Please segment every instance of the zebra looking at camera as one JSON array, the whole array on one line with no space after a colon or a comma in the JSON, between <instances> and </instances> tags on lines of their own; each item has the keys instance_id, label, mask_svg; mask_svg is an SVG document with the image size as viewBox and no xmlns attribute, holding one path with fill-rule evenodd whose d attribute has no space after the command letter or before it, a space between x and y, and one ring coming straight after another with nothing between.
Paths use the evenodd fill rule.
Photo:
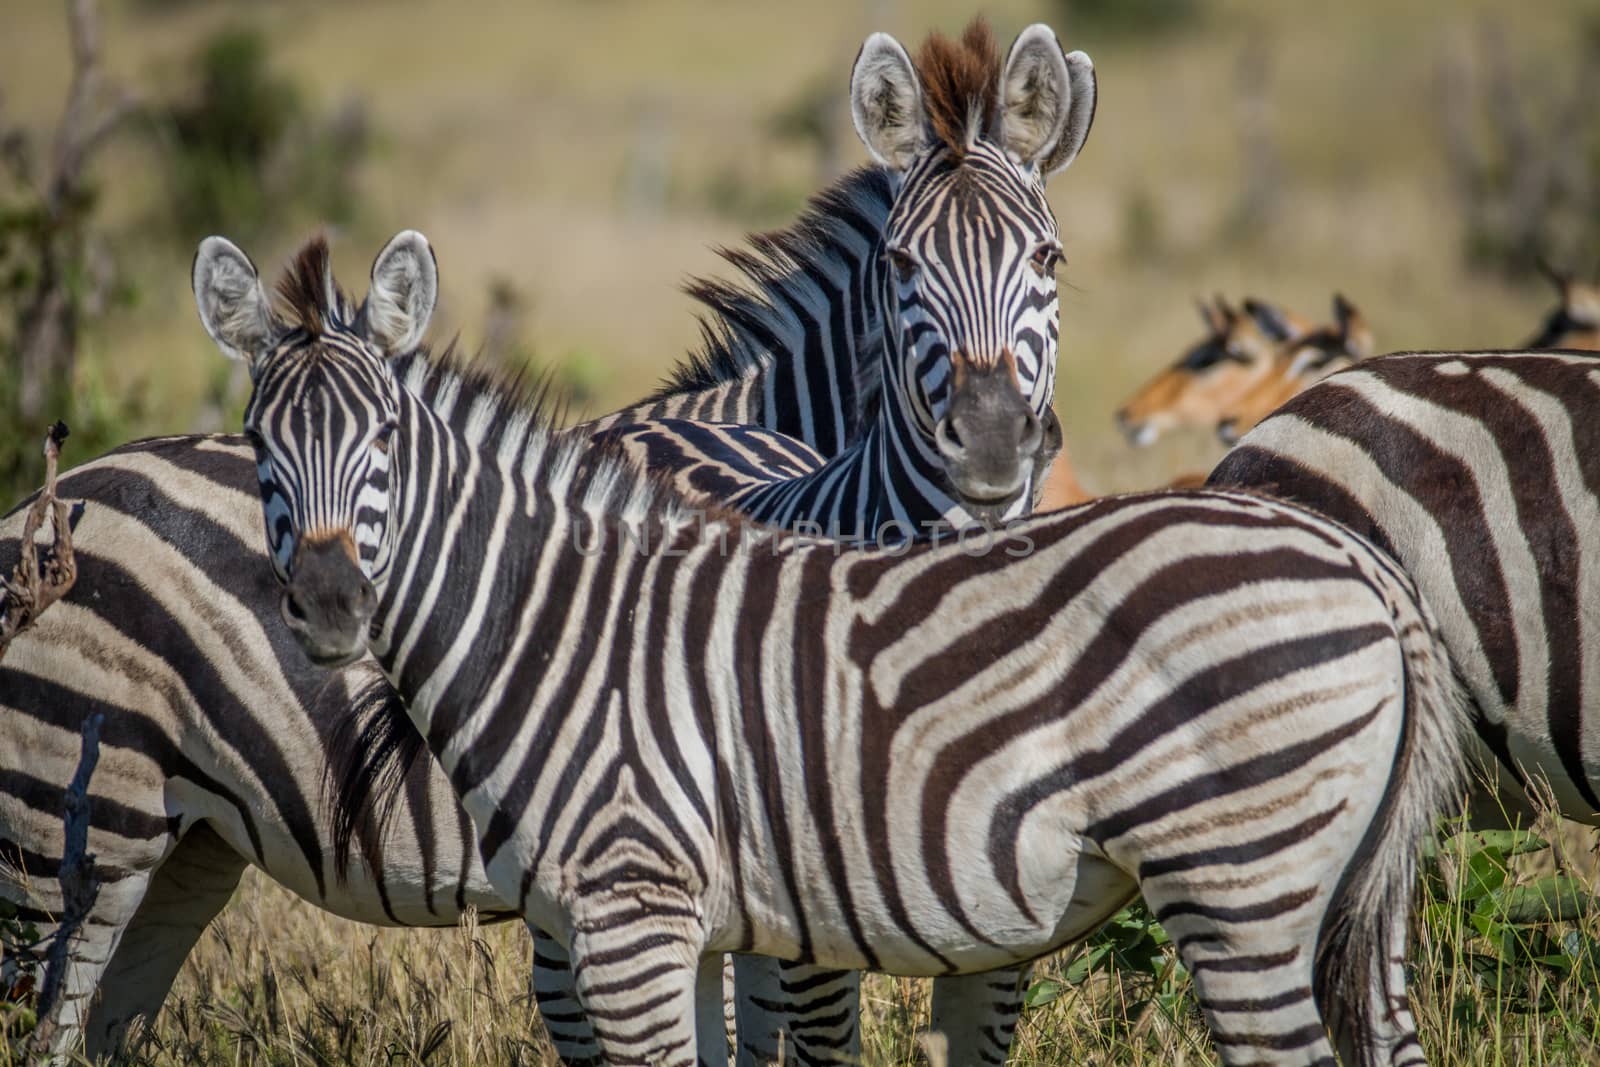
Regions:
<instances>
[{"instance_id":1,"label":"zebra looking at camera","mask_svg":"<svg viewBox=\"0 0 1600 1067\"><path fill-rule=\"evenodd\" d=\"M1225 1062L1327 1062L1336 1043L1355 1064L1423 1061L1405 997L1403 959L1417 847L1457 787L1466 723L1443 648L1407 577L1381 552L1316 514L1260 497L1212 492L1116 498L1016 525L1010 549L975 556L949 544L890 553L801 543L716 514L692 519L689 502L586 441L554 438L545 416L514 389L430 357L391 366L388 337L421 333L436 289L431 248L409 231L379 254L365 316L350 315L318 245L305 250L285 286L291 317L278 318L258 284L230 286L205 321L225 352L249 359L254 384L245 424L257 456L267 540L292 633L311 658L333 665L373 653L473 818L490 880L525 916L569 946L578 995L609 1063L716 1063L722 1054L719 952L742 951L910 974L970 973L1033 958L1085 935L1139 890L1175 938ZM215 237L204 244L197 276L253 272L238 249Z\"/></svg>"},{"instance_id":2,"label":"zebra looking at camera","mask_svg":"<svg viewBox=\"0 0 1600 1067\"><path fill-rule=\"evenodd\" d=\"M805 476L694 483L755 520L783 527L805 524L846 540L874 539L892 524L896 541L941 527L1015 518L1030 511L1051 412L1059 328L1056 272L1063 258L1056 221L1044 194L1045 180L1074 161L1091 129L1097 95L1093 66L1082 52L1064 53L1052 30L1039 23L1022 32L1003 61L985 22L977 20L958 41L931 34L915 63L900 44L884 33L870 36L855 64L851 88L852 110L859 136L893 183L893 198L862 293L878 295L867 314L881 324L880 360L861 362L863 372L882 374L877 408L849 449ZM615 433L651 470L687 466L709 455L725 468L737 467L715 428L674 423L616 428Z\"/></svg>"}]
</instances>

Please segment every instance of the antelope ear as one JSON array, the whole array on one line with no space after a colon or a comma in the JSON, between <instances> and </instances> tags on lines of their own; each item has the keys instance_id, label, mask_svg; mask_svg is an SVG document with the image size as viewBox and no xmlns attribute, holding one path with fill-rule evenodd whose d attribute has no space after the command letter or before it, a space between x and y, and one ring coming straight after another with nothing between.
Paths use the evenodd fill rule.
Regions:
<instances>
[{"instance_id":1,"label":"antelope ear","mask_svg":"<svg viewBox=\"0 0 1600 1067\"><path fill-rule=\"evenodd\" d=\"M371 284L362 314L366 335L392 356L415 349L425 333L437 301L438 279L436 259L427 239L418 231L406 230L393 237L375 259L371 274Z\"/></svg>"},{"instance_id":2,"label":"antelope ear","mask_svg":"<svg viewBox=\"0 0 1600 1067\"><path fill-rule=\"evenodd\" d=\"M873 33L866 40L854 64L851 80L851 110L856 131L871 155L879 163L895 171L905 171L929 145L920 86L910 56L894 38L884 33Z\"/></svg>"},{"instance_id":3,"label":"antelope ear","mask_svg":"<svg viewBox=\"0 0 1600 1067\"><path fill-rule=\"evenodd\" d=\"M192 267L192 285L202 325L226 357L251 363L281 335L282 328L275 315L256 268L247 255L231 242L221 236L209 236L199 244Z\"/></svg>"},{"instance_id":4,"label":"antelope ear","mask_svg":"<svg viewBox=\"0 0 1600 1067\"><path fill-rule=\"evenodd\" d=\"M1271 340L1277 342L1288 341L1303 332L1296 329L1286 313L1280 307L1252 298L1246 298L1243 303L1243 307L1261 331Z\"/></svg>"},{"instance_id":5,"label":"antelope ear","mask_svg":"<svg viewBox=\"0 0 1600 1067\"><path fill-rule=\"evenodd\" d=\"M1195 297L1195 305L1203 322L1210 333L1220 335L1226 332L1227 324L1216 307L1209 303L1202 297Z\"/></svg>"},{"instance_id":6,"label":"antelope ear","mask_svg":"<svg viewBox=\"0 0 1600 1067\"><path fill-rule=\"evenodd\" d=\"M1374 340L1369 326L1359 309L1340 294L1336 293L1333 298L1333 310L1336 324L1345 352L1358 359L1364 359L1372 355L1374 350Z\"/></svg>"},{"instance_id":7,"label":"antelope ear","mask_svg":"<svg viewBox=\"0 0 1600 1067\"><path fill-rule=\"evenodd\" d=\"M1066 56L1050 27L1038 22L1021 32L1009 51L1000 85L1002 105L1000 142L1015 163L1036 167L1043 178L1064 169L1076 156L1087 137L1095 109L1095 79L1092 63L1082 51Z\"/></svg>"}]
</instances>

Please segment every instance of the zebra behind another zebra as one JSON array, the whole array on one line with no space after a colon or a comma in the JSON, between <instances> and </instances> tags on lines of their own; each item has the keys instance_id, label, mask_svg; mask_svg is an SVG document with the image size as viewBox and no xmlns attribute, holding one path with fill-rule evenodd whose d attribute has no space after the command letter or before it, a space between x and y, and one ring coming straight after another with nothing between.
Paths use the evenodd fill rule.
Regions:
<instances>
[{"instance_id":1,"label":"zebra behind another zebra","mask_svg":"<svg viewBox=\"0 0 1600 1067\"><path fill-rule=\"evenodd\" d=\"M254 386L245 421L256 450L269 543L292 632L313 659L336 664L373 651L475 821L490 878L533 921L570 945L579 996L610 1063L703 1064L720 1059L720 951L736 950L912 974L968 973L1031 958L1085 935L1139 890L1174 937L1226 1062L1327 1062L1333 1054L1324 1024L1353 1064L1423 1062L1405 996L1403 960L1417 846L1456 789L1466 724L1447 656L1408 579L1383 553L1313 513L1255 496L1208 492L1111 499L1017 525L1022 552L921 545L896 553L809 544L718 516L691 516L689 503L603 451L554 437L543 414L512 389L442 361L410 360L397 378L383 338L350 315L314 246L289 285L292 319L278 320L254 286L212 307L206 323L225 351L250 360ZM408 231L380 254L368 300L413 334L430 309L432 250ZM245 257L214 238L204 253L242 272Z\"/></svg>"}]
</instances>

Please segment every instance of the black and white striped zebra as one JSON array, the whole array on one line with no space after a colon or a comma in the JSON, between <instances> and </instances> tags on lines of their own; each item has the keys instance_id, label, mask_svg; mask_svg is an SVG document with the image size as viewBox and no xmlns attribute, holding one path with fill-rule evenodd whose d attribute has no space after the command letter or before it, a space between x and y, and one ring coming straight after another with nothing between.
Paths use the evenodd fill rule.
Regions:
<instances>
[{"instance_id":1,"label":"black and white striped zebra","mask_svg":"<svg viewBox=\"0 0 1600 1067\"><path fill-rule=\"evenodd\" d=\"M1075 160L1092 126L1096 96L1093 65L1083 52L1065 54L1050 28L1038 23L1020 34L1003 62L985 23L978 19L958 43L932 34L915 63L893 37L874 33L863 47L852 75L852 108L859 135L893 182L894 194L863 291L863 318L883 324L880 359L860 361L862 372L883 375L878 407L851 446L826 465L802 477L750 475L717 428L678 422L617 428L616 433L651 470L696 465L707 459L738 476L721 485L708 477L694 484L759 521L789 528L804 522L840 539L874 539L892 526L900 541L937 527L960 528L979 518L993 523L1028 513L1044 464L1038 463L1053 399L1059 314L1055 274L1062 256L1056 221L1043 192L1045 180Z\"/></svg>"},{"instance_id":2,"label":"black and white striped zebra","mask_svg":"<svg viewBox=\"0 0 1600 1067\"><path fill-rule=\"evenodd\" d=\"M488 919L507 913L481 873L463 811L429 759L410 766L392 819L358 812L350 838L355 857L339 856L340 832L323 798L330 757L353 740L395 742L396 713L380 714L392 691L368 664L330 678L280 635L276 588L259 539L260 515L251 451L240 436L167 437L128 445L63 475L62 494L86 503L75 534L83 583L14 644L0 672L0 856L16 875L1 891L46 933L59 913L60 793L77 760L77 730L87 715L105 712L101 769L92 781L91 850L99 856L102 893L74 951L59 1042L64 1049L83 1036L91 1056L112 1051L130 1018L154 1015L191 947L251 862L314 904L362 922L450 926L470 904ZM771 464L787 454L798 474L855 435L878 382L853 364L873 355L880 323L860 316L859 290L890 202L890 184L880 171L863 169L821 195L793 229L759 239L756 253L732 257L752 275L752 287L698 286L710 309L707 344L654 397L590 426L686 416L768 425L790 437L729 430ZM546 1019L559 1048L580 1059L585 1030L562 1003L558 984L542 989ZM16 558L21 509L0 523L0 562ZM354 709L361 709L354 737L337 738Z\"/></svg>"},{"instance_id":3,"label":"black and white striped zebra","mask_svg":"<svg viewBox=\"0 0 1600 1067\"><path fill-rule=\"evenodd\" d=\"M1600 490L1600 364L1591 353L1530 352L1400 353L1367 361L1308 388L1246 434L1211 474L1210 485L1253 488L1307 504L1371 538L1405 566L1432 607L1472 700L1485 768L1502 783L1497 796L1478 798L1477 815L1494 819L1502 802L1515 814L1528 811L1523 789L1531 779L1546 779L1562 816L1600 825Z\"/></svg>"},{"instance_id":4,"label":"black and white striped zebra","mask_svg":"<svg viewBox=\"0 0 1600 1067\"><path fill-rule=\"evenodd\" d=\"M359 677L332 686L307 673L301 657L257 638L265 616L261 566L244 582L255 508L243 496L238 443L218 438L175 438L132 446L74 473L65 490L95 503L79 544L123 595L107 598L99 588L88 609L10 661L0 693L9 712L38 719L43 690L74 691L74 700L53 702L45 743L29 728L15 733L9 766L70 766L62 742L91 708L112 708L145 736L167 728L166 749L185 749L213 764L199 803L169 805L167 826L146 839L96 836L102 856L129 853L120 911L110 893L95 920L100 937L81 946L70 995L85 1000L105 964L112 988L133 996L104 995L89 1036L91 1052L103 1051L132 1015L154 1013L183 957L250 859L309 899L349 916L378 922L452 923L466 902L492 915L496 906L463 845L460 812L423 769L410 776L399 830L382 834L369 818L356 832L357 867L334 855L338 835L319 808L321 772L337 713L366 683ZM757 240L757 255L730 256L757 283L750 289L703 285L698 291L713 309L706 352L650 401L595 425L677 415L764 421L826 449L857 430L879 376L867 370L882 334L877 292L879 236L895 184L880 169L855 173L823 196L794 229ZM32 878L27 908L42 921L52 911L48 871L58 834L53 778L36 780L6 820L6 834ZM120 658L108 684L93 694L79 693L73 663L32 654L49 647L78 649L104 632L120 634ZM784 439L724 426L716 432L751 458L768 481L821 458ZM174 871L214 868L218 892L184 910L181 937L171 921L156 922ZM182 545L166 562L170 579L142 589L138 562L120 557L116 546L131 543ZM210 642L226 644L227 657L174 654ZM562 1044L562 1008L546 1000L552 1031ZM154 691L130 680L154 673L173 682ZM140 961L138 981L119 979L128 960ZM854 1033L853 1021L831 1025L829 1036ZM162 801L129 787L152 810ZM105 960L123 938L131 948Z\"/></svg>"},{"instance_id":5,"label":"black and white striped zebra","mask_svg":"<svg viewBox=\"0 0 1600 1067\"><path fill-rule=\"evenodd\" d=\"M1019 963L1083 936L1140 890L1174 937L1226 1062L1332 1062L1327 1026L1351 1063L1421 1063L1402 967L1416 848L1456 789L1467 725L1448 658L1406 575L1375 547L1311 512L1253 495L1206 492L1116 498L1020 523L989 552L924 544L890 552L811 543L704 512L602 449L552 435L542 413L511 388L438 360L388 361L387 337L342 313L323 250L310 248L285 287L292 318L276 319L256 286L213 306L206 322L225 350L249 358L254 385L245 420L257 457L271 557L280 560L286 621L308 655L328 663L375 655L473 818L490 880L532 921L569 944L579 997L611 1064L720 1062L720 951L757 952L836 966L938 975ZM412 331L430 308L432 252L418 234L402 233L379 256L368 302ZM379 549L361 562L356 526L371 527ZM208 252L246 270L244 257L213 243Z\"/></svg>"}]
</instances>

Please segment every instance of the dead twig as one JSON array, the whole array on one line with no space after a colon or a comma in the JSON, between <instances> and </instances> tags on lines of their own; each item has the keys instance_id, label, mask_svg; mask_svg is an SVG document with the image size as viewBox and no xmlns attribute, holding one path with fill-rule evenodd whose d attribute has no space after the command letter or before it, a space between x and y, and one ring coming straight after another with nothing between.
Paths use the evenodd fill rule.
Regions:
<instances>
[{"instance_id":1,"label":"dead twig","mask_svg":"<svg viewBox=\"0 0 1600 1067\"><path fill-rule=\"evenodd\" d=\"M63 597L72 587L76 578L76 564L72 544L69 506L56 495L57 462L61 443L68 436L68 428L58 420L46 433L44 451L46 462L45 485L29 510L22 533L19 560L9 580L0 579L0 659L14 637L26 629L52 604ZM44 562L40 561L36 535L48 513L53 523L53 541Z\"/></svg>"}]
</instances>

